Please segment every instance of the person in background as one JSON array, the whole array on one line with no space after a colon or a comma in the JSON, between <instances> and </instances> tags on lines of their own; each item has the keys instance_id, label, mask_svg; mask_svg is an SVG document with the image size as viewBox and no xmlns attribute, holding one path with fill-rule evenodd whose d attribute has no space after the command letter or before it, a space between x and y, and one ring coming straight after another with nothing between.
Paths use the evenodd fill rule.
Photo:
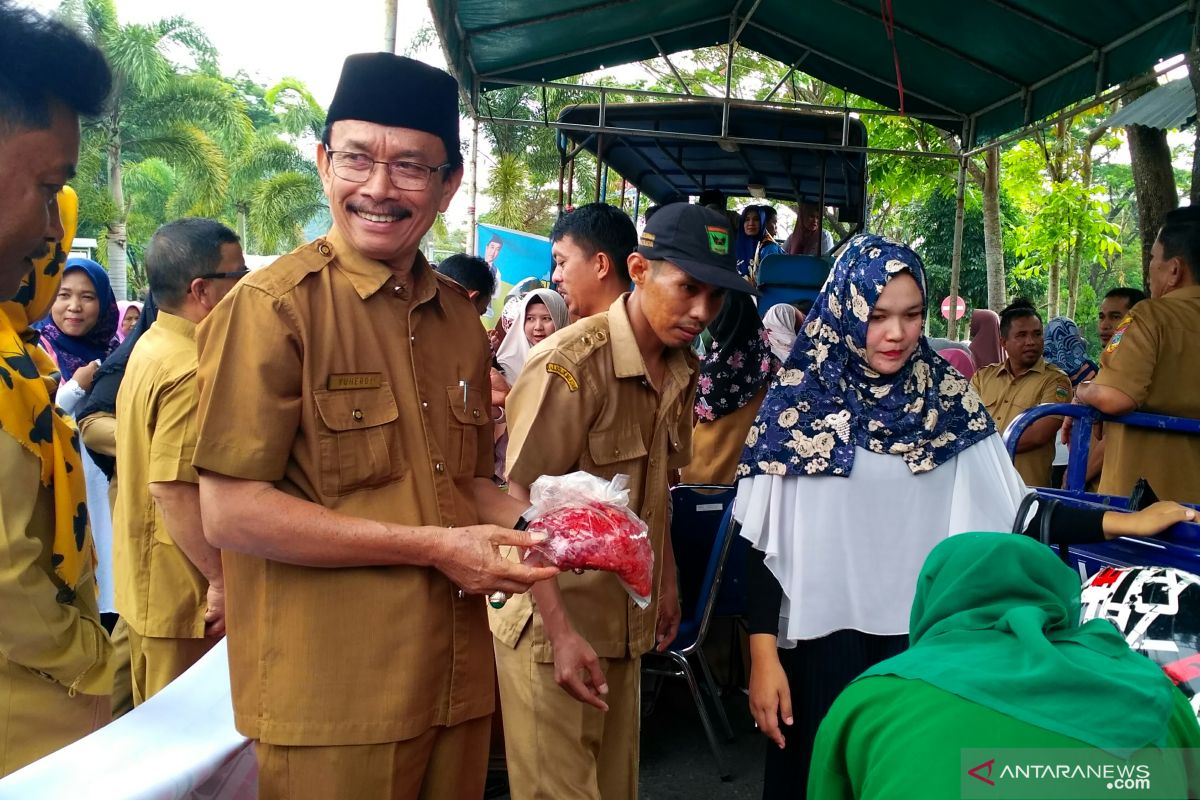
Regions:
<instances>
[{"instance_id":1,"label":"person in background","mask_svg":"<svg viewBox=\"0 0 1200 800\"><path fill-rule=\"evenodd\" d=\"M1200 394L1195 380L1200 370L1200 280L1200 207L1188 206L1169 212L1154 244L1149 269L1150 298L1133 306L1102 352L1100 373L1094 381L1081 384L1077 391L1079 401L1107 414L1118 415L1136 411L1200 419ZM1105 449L1099 489L1100 493L1128 497L1138 479L1145 478L1158 498L1200 504L1200 437L1109 423L1104 426Z\"/></svg>"},{"instance_id":2,"label":"person in background","mask_svg":"<svg viewBox=\"0 0 1200 800\"><path fill-rule=\"evenodd\" d=\"M765 215L757 205L748 205L742 210L735 240L735 255L738 273L747 279L751 276L759 246L765 234L763 223Z\"/></svg>"},{"instance_id":3,"label":"person in background","mask_svg":"<svg viewBox=\"0 0 1200 800\"><path fill-rule=\"evenodd\" d=\"M496 424L496 480L505 483L505 464L508 438L504 408L509 394L523 368L531 348L568 325L568 311L563 298L551 289L537 289L520 298L515 315L518 321L499 347L490 377L493 409L493 419Z\"/></svg>"},{"instance_id":4,"label":"person in background","mask_svg":"<svg viewBox=\"0 0 1200 800\"><path fill-rule=\"evenodd\" d=\"M466 291L481 317L487 314L498 287L496 276L484 259L464 254L454 254L442 260L436 267L436 271L458 283Z\"/></svg>"},{"instance_id":5,"label":"person in background","mask_svg":"<svg viewBox=\"0 0 1200 800\"><path fill-rule=\"evenodd\" d=\"M783 246L776 241L778 221L777 210L772 206L759 206L762 233L753 258L751 274L756 276L760 265L764 259L772 255L785 253Z\"/></svg>"},{"instance_id":6,"label":"person in background","mask_svg":"<svg viewBox=\"0 0 1200 800\"><path fill-rule=\"evenodd\" d=\"M638 792L640 657L652 648L664 653L678 631L680 611L668 523L668 472L686 465L691 456L690 421L696 383L695 360L689 345L717 314L726 291L751 292L751 287L737 275L730 246L732 235L723 213L681 202L664 207L641 234L639 247L627 264L635 284L632 294L619 296L608 311L577 322L534 350L508 401L510 440L506 471L513 497L524 499L536 478L582 470L606 479L622 474L629 477L630 508L647 523L654 556L654 586L649 606L640 609L612 573L563 574L491 612L512 797L516 800L535 798L635 798Z\"/></svg>"},{"instance_id":7,"label":"person in background","mask_svg":"<svg viewBox=\"0 0 1200 800\"><path fill-rule=\"evenodd\" d=\"M118 323L115 340L112 344L113 349L123 342L136 326L142 312L143 306L142 301L118 301Z\"/></svg>"},{"instance_id":8,"label":"person in background","mask_svg":"<svg viewBox=\"0 0 1200 800\"><path fill-rule=\"evenodd\" d=\"M200 400L195 454L205 535L222 554L230 674L236 727L255 742L260 800L324 798L479 798L483 793L496 683L483 594L520 592L558 571L512 563L499 555L498 546L530 547L535 538L515 529L526 506L495 487L492 428L487 408L488 345L475 307L460 286L430 269L419 245L463 180L457 82L447 73L411 59L380 52L350 55L344 63L317 152L317 166L333 219L330 232L244 278L198 327Z\"/></svg>"},{"instance_id":9,"label":"person in background","mask_svg":"<svg viewBox=\"0 0 1200 800\"><path fill-rule=\"evenodd\" d=\"M550 234L554 264L552 281L567 305L572 322L607 310L616 299L630 288L627 259L637 246L638 236L635 226L628 216L615 207L602 203L591 203L579 207L559 218Z\"/></svg>"},{"instance_id":10,"label":"person in background","mask_svg":"<svg viewBox=\"0 0 1200 800\"><path fill-rule=\"evenodd\" d=\"M1163 768L1154 764L1154 781L1162 796L1191 797L1200 779L1200 726L1187 700L1154 663L1132 651L1107 619L1080 624L1080 577L1048 548L1029 538L1000 533L963 533L935 546L921 570L911 608L908 651L869 668L842 692L819 728L807 792L809 800L854 800L858 798L948 798L962 796L964 773L962 750L1034 749L1041 753L1073 751L1068 763L1087 765L1145 748L1165 748ZM999 764L975 773L997 780Z\"/></svg>"},{"instance_id":11,"label":"person in background","mask_svg":"<svg viewBox=\"0 0 1200 800\"><path fill-rule=\"evenodd\" d=\"M54 401L64 412L77 419L101 362L110 353L118 325L118 307L107 273L101 265L86 258L69 258L63 271L61 283L48 317L32 326L40 332L40 345L60 368L60 382ZM97 555L96 578L100 592L99 607L104 621L114 612L113 537L108 478L85 448L80 450L87 491L88 519Z\"/></svg>"},{"instance_id":12,"label":"person in background","mask_svg":"<svg viewBox=\"0 0 1200 800\"><path fill-rule=\"evenodd\" d=\"M1000 323L1000 316L989 309L977 309L972 311L970 325L970 349L977 369L1004 361L1005 356L1001 342Z\"/></svg>"},{"instance_id":13,"label":"person in background","mask_svg":"<svg viewBox=\"0 0 1200 800\"><path fill-rule=\"evenodd\" d=\"M660 210L662 206L656 204L652 204L646 208L643 217L644 224L648 224L653 216Z\"/></svg>"},{"instance_id":14,"label":"person in background","mask_svg":"<svg viewBox=\"0 0 1200 800\"><path fill-rule=\"evenodd\" d=\"M1108 346L1114 333L1134 306L1146 298L1146 294L1141 290L1130 287L1117 287L1106 293L1098 313L1098 333L1102 349Z\"/></svg>"},{"instance_id":15,"label":"person in background","mask_svg":"<svg viewBox=\"0 0 1200 800\"><path fill-rule=\"evenodd\" d=\"M28 327L46 313L53 301L77 215L76 195L64 186L75 174L80 142L80 117L101 114L111 87L111 72L99 49L60 22L0 0L0 299L0 339L0 505L0 698L0 778L98 729L109 720L112 685L111 644L100 622L93 565L94 548L87 523L86 489L76 427L53 407L52 360L35 345L37 334Z\"/></svg>"},{"instance_id":16,"label":"person in background","mask_svg":"<svg viewBox=\"0 0 1200 800\"><path fill-rule=\"evenodd\" d=\"M118 611L128 626L134 706L148 700L199 660L224 634L224 583L219 552L207 543L201 522L198 477L190 459L196 445L197 371L196 327L248 271L238 237L232 230L214 220L189 218L165 224L153 234L145 254L146 275L159 309L157 318L130 356L117 399L116 460L122 468L114 519Z\"/></svg>"},{"instance_id":17,"label":"person in background","mask_svg":"<svg viewBox=\"0 0 1200 800\"><path fill-rule=\"evenodd\" d=\"M728 206L728 200L724 192L719 189L706 189L701 192L698 198L698 204L724 214Z\"/></svg>"},{"instance_id":18,"label":"person in background","mask_svg":"<svg viewBox=\"0 0 1200 800\"><path fill-rule=\"evenodd\" d=\"M1083 381L1092 379L1099 369L1087 356L1087 344L1077 324L1068 317L1056 317L1047 323L1044 334L1044 358L1069 376L1073 385L1077 385Z\"/></svg>"},{"instance_id":19,"label":"person in background","mask_svg":"<svg viewBox=\"0 0 1200 800\"><path fill-rule=\"evenodd\" d=\"M787 360L798 333L804 323L804 315L795 306L785 303L778 303L767 310L763 318L763 325L767 333L770 347L773 355L780 364Z\"/></svg>"},{"instance_id":20,"label":"person in background","mask_svg":"<svg viewBox=\"0 0 1200 800\"><path fill-rule=\"evenodd\" d=\"M1000 316L1001 344L1008 357L1002 362L980 368L970 381L1000 430L1005 431L1015 418L1033 406L1049 403L1069 403L1072 396L1071 380L1065 373L1044 358L1045 339L1041 317L1030 301L1018 299L1004 309ZM1055 416L1039 420L1026 429L1017 445L1016 468L1028 487L1048 487L1052 485L1052 466L1055 454L1055 441L1063 420Z\"/></svg>"},{"instance_id":21,"label":"person in background","mask_svg":"<svg viewBox=\"0 0 1200 800\"><path fill-rule=\"evenodd\" d=\"M772 354L768 333L757 312L753 296L746 292L727 292L719 313L709 326L712 342L701 360L694 408L693 451L705 456L693 460L682 470L682 483L730 485L734 483L737 464L743 450L746 436L765 395L768 383L779 362Z\"/></svg>"},{"instance_id":22,"label":"person in background","mask_svg":"<svg viewBox=\"0 0 1200 800\"><path fill-rule=\"evenodd\" d=\"M137 323L121 344L113 351L96 372L92 387L76 416L83 444L92 460L109 480L108 503L110 515L115 509L118 486L116 471L116 399L130 355L137 342L157 318L157 307L151 294L143 304ZM128 625L115 611L115 600L112 613L102 615L102 620L111 637L113 647L114 687L112 698L112 716L115 720L134 708Z\"/></svg>"},{"instance_id":23,"label":"person in background","mask_svg":"<svg viewBox=\"0 0 1200 800\"><path fill-rule=\"evenodd\" d=\"M822 229L822 209L818 203L803 201L797 204L797 226L785 242L784 249L788 254L826 256L832 252L835 244L829 231Z\"/></svg>"}]
</instances>

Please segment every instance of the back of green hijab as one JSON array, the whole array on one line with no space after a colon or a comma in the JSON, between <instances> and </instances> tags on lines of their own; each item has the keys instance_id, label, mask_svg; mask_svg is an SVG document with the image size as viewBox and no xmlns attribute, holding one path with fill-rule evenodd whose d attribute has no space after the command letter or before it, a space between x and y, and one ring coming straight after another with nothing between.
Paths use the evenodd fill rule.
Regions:
<instances>
[{"instance_id":1,"label":"back of green hijab","mask_svg":"<svg viewBox=\"0 0 1200 800\"><path fill-rule=\"evenodd\" d=\"M1164 746L1176 690L1155 664L1131 650L1111 623L1094 619L1080 626L1080 583L1078 575L1060 561L1050 549L1024 536L998 533L969 533L950 537L932 550L919 576L910 621L910 649L869 669L861 677L892 675L922 681L1009 716L1114 753L1124 753L1150 745Z\"/></svg>"}]
</instances>

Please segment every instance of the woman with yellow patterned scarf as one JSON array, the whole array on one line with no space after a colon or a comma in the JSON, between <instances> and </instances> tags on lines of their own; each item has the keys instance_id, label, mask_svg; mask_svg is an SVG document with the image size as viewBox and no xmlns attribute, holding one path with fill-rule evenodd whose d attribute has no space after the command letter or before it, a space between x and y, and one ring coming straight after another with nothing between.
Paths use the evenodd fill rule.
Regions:
<instances>
[{"instance_id":1,"label":"woman with yellow patterned scarf","mask_svg":"<svg viewBox=\"0 0 1200 800\"><path fill-rule=\"evenodd\" d=\"M99 618L94 570L95 554L87 522L86 497L78 434L73 421L52 404L56 383L54 362L37 346L37 334L29 325L47 314L56 293L77 221L77 197L66 188L58 197L65 236L53 254L37 261L13 301L0 303L0 610L0 777L93 731L109 720L112 687L111 646Z\"/></svg>"}]
</instances>

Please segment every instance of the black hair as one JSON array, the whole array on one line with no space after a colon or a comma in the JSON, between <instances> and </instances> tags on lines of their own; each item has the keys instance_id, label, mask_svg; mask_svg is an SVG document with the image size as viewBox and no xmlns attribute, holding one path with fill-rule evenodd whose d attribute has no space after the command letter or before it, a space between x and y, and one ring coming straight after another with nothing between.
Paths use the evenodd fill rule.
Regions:
<instances>
[{"instance_id":1,"label":"black hair","mask_svg":"<svg viewBox=\"0 0 1200 800\"><path fill-rule=\"evenodd\" d=\"M201 218L184 218L162 225L153 235L146 249L144 259L150 290L161 308L169 312L181 305L193 280L216 270L221 260L221 246L227 243L239 243L240 239L230 228L214 220Z\"/></svg>"},{"instance_id":2,"label":"black hair","mask_svg":"<svg viewBox=\"0 0 1200 800\"><path fill-rule=\"evenodd\" d=\"M1175 209L1166 214L1163 225L1158 234L1158 240L1162 247L1164 257L1169 259L1179 257L1185 262L1191 272L1193 281L1200 283L1200 206L1188 206Z\"/></svg>"},{"instance_id":3,"label":"black hair","mask_svg":"<svg viewBox=\"0 0 1200 800\"><path fill-rule=\"evenodd\" d=\"M493 235L487 244L498 243L503 245L504 241L502 237L498 234L493 234Z\"/></svg>"},{"instance_id":4,"label":"black hair","mask_svg":"<svg viewBox=\"0 0 1200 800\"><path fill-rule=\"evenodd\" d=\"M450 278L469 291L476 291L490 303L497 290L496 276L486 261L481 258L460 253L449 256L441 261L436 267L436 271Z\"/></svg>"},{"instance_id":5,"label":"black hair","mask_svg":"<svg viewBox=\"0 0 1200 800\"><path fill-rule=\"evenodd\" d=\"M560 217L555 224L550 235L551 242L556 242L568 235L576 245L591 255L601 252L609 257L623 283L630 282L627 262L629 255L637 248L638 236L634 223L626 214L615 207L599 202L583 205Z\"/></svg>"},{"instance_id":6,"label":"black hair","mask_svg":"<svg viewBox=\"0 0 1200 800\"><path fill-rule=\"evenodd\" d=\"M1118 287L1111 290L1105 294L1104 299L1117 298L1123 299L1127 302L1128 308L1131 308L1143 300L1147 298L1146 293L1139 289L1131 287Z\"/></svg>"},{"instance_id":7,"label":"black hair","mask_svg":"<svg viewBox=\"0 0 1200 800\"><path fill-rule=\"evenodd\" d=\"M1040 314L1031 300L1022 297L1016 299L1002 310L1000 314L1000 334L1002 338L1007 338L1011 330L1012 323L1016 320L1032 317L1042 321Z\"/></svg>"},{"instance_id":8,"label":"black hair","mask_svg":"<svg viewBox=\"0 0 1200 800\"><path fill-rule=\"evenodd\" d=\"M764 222L768 223L773 219L777 219L778 213L775 207L768 205L761 205L757 207L766 214Z\"/></svg>"},{"instance_id":9,"label":"black hair","mask_svg":"<svg viewBox=\"0 0 1200 800\"><path fill-rule=\"evenodd\" d=\"M22 129L43 129L50 126L52 103L61 103L76 116L91 117L101 113L112 86L111 70L100 50L62 22L17 6L6 0L0 0L0 137Z\"/></svg>"},{"instance_id":10,"label":"black hair","mask_svg":"<svg viewBox=\"0 0 1200 800\"><path fill-rule=\"evenodd\" d=\"M650 220L662 207L662 205L655 204L647 207L644 213L644 219L647 224Z\"/></svg>"},{"instance_id":11,"label":"black hair","mask_svg":"<svg viewBox=\"0 0 1200 800\"><path fill-rule=\"evenodd\" d=\"M706 189L701 191L698 200L698 204L704 206L716 206L723 210L727 208L727 198L724 192L719 189Z\"/></svg>"}]
</instances>

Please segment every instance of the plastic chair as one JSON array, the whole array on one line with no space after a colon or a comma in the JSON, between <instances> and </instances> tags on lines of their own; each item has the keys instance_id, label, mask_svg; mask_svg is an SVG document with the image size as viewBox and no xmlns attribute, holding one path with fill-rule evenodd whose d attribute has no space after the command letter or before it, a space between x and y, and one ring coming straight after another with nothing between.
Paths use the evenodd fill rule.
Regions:
<instances>
[{"instance_id":1,"label":"plastic chair","mask_svg":"<svg viewBox=\"0 0 1200 800\"><path fill-rule=\"evenodd\" d=\"M646 673L685 678L687 682L716 762L719 775L724 782L730 780L731 776L701 691L701 686L692 663L693 655L706 690L712 699L727 740L733 739L733 731L721 702L716 684L702 648L715 608L727 559L738 527L732 516L732 490L728 489L730 502L725 503L720 523L708 552L707 561L694 605L682 606L684 613L677 637L665 654L648 653ZM695 539L686 535L675 538L675 531L685 532L677 519L673 521L673 550L677 557L696 547ZM720 495L699 495L714 504L718 503ZM667 666L657 667L652 664L655 658L664 660ZM685 569L679 567L681 584Z\"/></svg>"}]
</instances>

